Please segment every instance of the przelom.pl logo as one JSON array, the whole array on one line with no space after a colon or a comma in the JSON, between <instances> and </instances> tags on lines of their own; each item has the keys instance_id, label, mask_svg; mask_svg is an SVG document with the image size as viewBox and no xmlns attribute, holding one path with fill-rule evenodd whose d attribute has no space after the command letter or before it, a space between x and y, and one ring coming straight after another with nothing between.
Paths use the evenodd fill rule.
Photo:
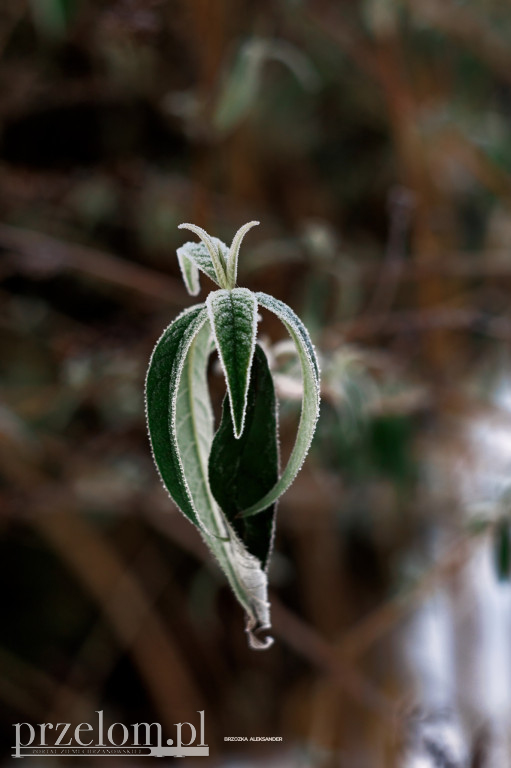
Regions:
<instances>
[{"instance_id":1,"label":"przelom.pl logo","mask_svg":"<svg viewBox=\"0 0 511 768\"><path fill-rule=\"evenodd\" d=\"M12 756L17 758L51 756L147 756L162 757L209 756L209 748L204 741L204 730L205 724L204 711L198 711L199 718L198 735L196 726L188 722L175 724L176 732L173 738L166 739L166 746L163 746L162 726L158 723L136 723L129 726L116 722L105 729L103 714L103 710L97 710L98 717L94 724L84 722L73 727L71 723L41 723L34 725L25 722L14 724L15 734L15 744Z\"/></svg>"}]
</instances>

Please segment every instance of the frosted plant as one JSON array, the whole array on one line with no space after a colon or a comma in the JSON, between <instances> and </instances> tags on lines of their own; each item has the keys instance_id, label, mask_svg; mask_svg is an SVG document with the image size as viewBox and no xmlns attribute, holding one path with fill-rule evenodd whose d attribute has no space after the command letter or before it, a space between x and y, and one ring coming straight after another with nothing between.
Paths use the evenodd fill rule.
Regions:
<instances>
[{"instance_id":1,"label":"frosted plant","mask_svg":"<svg viewBox=\"0 0 511 768\"><path fill-rule=\"evenodd\" d=\"M199 271L205 272L220 288L210 293L205 302L184 310L163 332L152 354L146 380L146 413L153 456L163 483L179 509L198 529L223 570L247 617L246 629L251 647L260 649L269 647L273 640L264 634L271 627L266 574L273 541L277 499L288 489L303 464L312 440L319 412L319 370L316 355L306 328L286 304L264 293L256 293L236 286L239 249L244 235L259 222L252 221L241 227L229 247L193 224L180 224L199 236L200 242L187 242L177 250L177 254L185 285L192 296L199 293ZM273 381L265 353L257 341L258 308L268 310L278 316L288 331L300 360L303 383L301 414L295 443L286 467L279 474L278 415ZM215 433L207 380L208 358L215 348L218 352L227 388L220 425Z\"/></svg>"}]
</instances>

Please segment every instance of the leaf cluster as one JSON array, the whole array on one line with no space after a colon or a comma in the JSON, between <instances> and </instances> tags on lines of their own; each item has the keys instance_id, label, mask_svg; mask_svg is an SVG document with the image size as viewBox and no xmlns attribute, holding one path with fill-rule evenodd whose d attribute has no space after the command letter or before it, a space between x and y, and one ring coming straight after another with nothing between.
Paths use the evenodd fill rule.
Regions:
<instances>
[{"instance_id":1,"label":"leaf cluster","mask_svg":"<svg viewBox=\"0 0 511 768\"><path fill-rule=\"evenodd\" d=\"M153 351L146 379L146 414L154 460L166 489L183 514L197 527L223 570L236 596L246 613L249 642L253 648L268 648L272 638L256 636L270 628L270 614L267 593L267 569L273 541L277 500L290 486L304 461L311 443L319 413L319 368L315 352L306 328L290 307L271 296L236 286L239 250L244 235L258 222L248 222L236 233L230 248L195 225L182 224L200 237L200 243L188 242L178 249L177 254L184 281L190 294L199 293L199 271L203 272L218 285L219 289L210 293L205 302L185 310L166 328ZM278 412L274 384L266 355L256 340L260 307L277 315L288 331L300 360L303 382L302 408L295 444L284 470L279 475ZM220 426L215 433L207 379L208 359L215 348L218 353L227 387Z\"/></svg>"}]
</instances>

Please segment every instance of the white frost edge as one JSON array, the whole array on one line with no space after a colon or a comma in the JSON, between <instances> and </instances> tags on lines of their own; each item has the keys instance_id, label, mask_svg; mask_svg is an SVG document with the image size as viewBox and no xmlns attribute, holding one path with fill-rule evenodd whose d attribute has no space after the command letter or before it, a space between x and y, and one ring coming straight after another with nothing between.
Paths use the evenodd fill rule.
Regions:
<instances>
[{"instance_id":1,"label":"white frost edge","mask_svg":"<svg viewBox=\"0 0 511 768\"><path fill-rule=\"evenodd\" d=\"M307 329L303 326L315 357L314 362L307 348L300 338L300 334L296 328L290 325L287 319L279 310L278 303L285 304L264 293L259 291L255 296L260 306L270 311L277 316L286 328L297 350L302 370L302 379L304 383L304 392L299 423L294 445L287 464L275 486L256 503L241 514L249 516L258 513L254 510L260 511L270 504L278 500L282 494L288 490L303 466L311 446L320 412L320 390L319 367L318 359ZM303 421L304 416L305 386L304 368L299 350L302 350L310 368L315 385L316 404L314 424L300 463L291 477L275 499L271 500L272 494L281 481L294 455ZM295 342L292 331L293 330L300 341L299 347ZM291 308L285 305L292 315L295 314Z\"/></svg>"},{"instance_id":2,"label":"white frost edge","mask_svg":"<svg viewBox=\"0 0 511 768\"><path fill-rule=\"evenodd\" d=\"M195 262L185 254L185 249L188 243L185 243L184 245L177 249L177 257L183 280L187 290L190 295L195 296L199 294L200 290L199 269ZM187 271L187 264L189 264L189 271Z\"/></svg>"},{"instance_id":3,"label":"white frost edge","mask_svg":"<svg viewBox=\"0 0 511 768\"><path fill-rule=\"evenodd\" d=\"M179 505L170 492L162 476L154 452L149 427L147 389L147 381L153 358L157 348L161 340L171 326L183 317L202 306L202 311L197 315L196 322L201 318L201 314L203 314L203 320L198 325L184 353L181 357L177 380L178 384L175 388L175 394L171 400L171 420L175 426L177 399L177 393L185 361L192 343L208 319L205 304L202 305L195 305L185 309L178 315L174 319L163 331L157 341L152 351L146 375L144 393L146 424L151 452L154 464L156 468L161 482L168 495L171 499L179 511L189 522L193 522L181 509ZM217 538L215 534L209 531L205 526L198 513L191 494L184 470L179 450L175 438L174 445L178 457L178 461L184 483L185 490L199 525L199 529L203 531L206 535L213 538Z\"/></svg>"},{"instance_id":4,"label":"white frost edge","mask_svg":"<svg viewBox=\"0 0 511 768\"><path fill-rule=\"evenodd\" d=\"M223 263L223 256L216 248L209 235L205 230L198 226L190 223L181 223L178 227L178 229L187 229L197 234L206 246L210 254L213 266L218 279L218 284L223 287L226 287L227 283L225 269Z\"/></svg>"},{"instance_id":5,"label":"white frost edge","mask_svg":"<svg viewBox=\"0 0 511 768\"><path fill-rule=\"evenodd\" d=\"M214 550L214 545L226 548L229 544L234 550L234 558L239 563L240 554L245 562L244 569L246 574L252 569L261 573L262 577L257 589L267 596L268 583L266 570L257 558L248 552L234 530L224 518L223 512L212 498L214 509L218 513L214 516L219 518L228 535L228 539L223 539L221 535L208 531L196 509L183 468L180 453L176 450L186 492L199 524L199 530L220 568L224 573L236 598L241 605L246 614L245 632L247 633L249 645L253 650L263 650L268 648L275 642L270 635L261 640L257 637L258 633L267 631L271 629L269 600L257 596L247 588L247 594L252 594L253 603L260 606L259 610L251 610L245 601L241 601L229 576L227 565L229 560L226 556L224 565ZM163 479L154 452L149 427L147 389L147 380L155 352L163 336L174 323L201 306L200 304L185 309L162 331L151 353L145 380L144 397L146 424L152 458L160 480L166 492L178 510L188 522L193 523L172 496ZM205 305L203 303L204 321L199 323L200 311L196 319L198 326L182 356L177 378L179 383L175 388L176 395L172 398L173 418L177 416L177 394L182 373L189 350L208 318Z\"/></svg>"},{"instance_id":6,"label":"white frost edge","mask_svg":"<svg viewBox=\"0 0 511 768\"><path fill-rule=\"evenodd\" d=\"M237 279L238 263L240 247L246 233L252 228L260 224L260 221L251 221L240 227L234 236L228 253L226 273L228 284L235 288Z\"/></svg>"},{"instance_id":7,"label":"white frost edge","mask_svg":"<svg viewBox=\"0 0 511 768\"><path fill-rule=\"evenodd\" d=\"M206 300L206 305L215 342L226 383L233 425L234 438L239 439L244 430L248 391L250 380L250 376L256 341L258 317L258 305L256 297L254 293L248 289L244 288L235 288L230 291L224 290L215 291L209 294ZM221 346L218 339L215 322L214 303L221 298L220 294L230 299L231 295L234 293L248 295L253 301L254 308L252 318L251 341L251 346L249 354L249 360L243 396L243 406L241 424L238 432L235 416L231 389L226 367Z\"/></svg>"}]
</instances>

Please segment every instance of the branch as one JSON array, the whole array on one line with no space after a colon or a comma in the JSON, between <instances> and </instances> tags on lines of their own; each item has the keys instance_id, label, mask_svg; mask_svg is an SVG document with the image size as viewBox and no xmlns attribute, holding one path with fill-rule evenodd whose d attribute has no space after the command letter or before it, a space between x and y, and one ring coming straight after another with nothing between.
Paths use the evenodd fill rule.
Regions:
<instances>
[{"instance_id":1,"label":"branch","mask_svg":"<svg viewBox=\"0 0 511 768\"><path fill-rule=\"evenodd\" d=\"M187 295L180 282L170 277L102 251L86 246L68 243L42 233L0 224L0 247L19 257L15 260L11 257L12 267L40 278L64 271L77 272L169 304L180 306L187 303Z\"/></svg>"}]
</instances>

